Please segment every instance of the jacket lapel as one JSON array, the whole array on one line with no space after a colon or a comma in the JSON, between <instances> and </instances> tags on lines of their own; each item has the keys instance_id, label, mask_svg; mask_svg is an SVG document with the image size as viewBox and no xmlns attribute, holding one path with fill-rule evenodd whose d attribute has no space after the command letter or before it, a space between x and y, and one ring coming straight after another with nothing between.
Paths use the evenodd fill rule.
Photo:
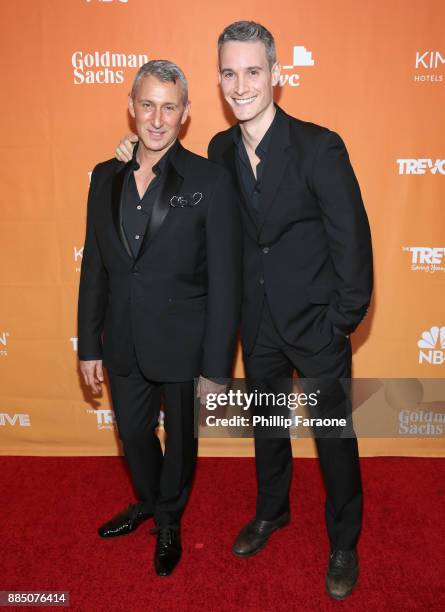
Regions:
<instances>
[{"instance_id":1,"label":"jacket lapel","mask_svg":"<svg viewBox=\"0 0 445 612\"><path fill-rule=\"evenodd\" d=\"M236 159L237 152L235 143L233 141L223 153L224 166L229 170L233 178L235 184L240 195L240 199L243 215L247 224L247 228L252 238L256 241L258 234L257 220L253 211L248 201L241 178L239 175Z\"/></svg>"},{"instance_id":2,"label":"jacket lapel","mask_svg":"<svg viewBox=\"0 0 445 612\"><path fill-rule=\"evenodd\" d=\"M130 258L133 259L132 251L124 231L122 221L122 212L124 188L128 177L128 174L131 170L131 161L122 167L113 177L112 182L112 213L114 226L119 240L125 250Z\"/></svg>"},{"instance_id":3,"label":"jacket lapel","mask_svg":"<svg viewBox=\"0 0 445 612\"><path fill-rule=\"evenodd\" d=\"M288 152L290 145L289 121L287 116L278 106L277 111L276 123L273 130L267 156L267 160L263 175L262 186L259 230L260 232L273 205L276 193L281 184L288 164L290 159Z\"/></svg>"},{"instance_id":4,"label":"jacket lapel","mask_svg":"<svg viewBox=\"0 0 445 612\"><path fill-rule=\"evenodd\" d=\"M178 141L175 152L166 167L166 176L156 197L148 225L137 259L138 260L145 254L161 227L171 209L171 198L179 193L183 182L183 177L176 168L175 164L178 156L182 155L183 148Z\"/></svg>"}]
</instances>

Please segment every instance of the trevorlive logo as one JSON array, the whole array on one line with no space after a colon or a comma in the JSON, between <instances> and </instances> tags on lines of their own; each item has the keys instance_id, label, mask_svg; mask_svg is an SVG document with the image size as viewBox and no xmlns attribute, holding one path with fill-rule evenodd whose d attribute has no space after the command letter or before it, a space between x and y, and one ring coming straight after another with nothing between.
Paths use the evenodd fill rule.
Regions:
<instances>
[{"instance_id":1,"label":"trevorlive logo","mask_svg":"<svg viewBox=\"0 0 445 612\"><path fill-rule=\"evenodd\" d=\"M71 60L73 71L73 80L74 84L119 84L124 82L125 68L138 68L149 61L147 54L135 54L113 53L109 51L100 52L96 51L92 52L76 51L72 55Z\"/></svg>"},{"instance_id":2,"label":"trevorlive logo","mask_svg":"<svg viewBox=\"0 0 445 612\"><path fill-rule=\"evenodd\" d=\"M428 173L435 175L437 173L445 176L445 159L438 159L434 160L430 158L410 158L408 159L397 159L398 169L399 175L422 175Z\"/></svg>"},{"instance_id":3,"label":"trevorlive logo","mask_svg":"<svg viewBox=\"0 0 445 612\"><path fill-rule=\"evenodd\" d=\"M21 427L27 427L31 426L30 418L29 414L18 413L11 415L7 413L0 413L0 426L4 426L9 425L13 426L17 425Z\"/></svg>"},{"instance_id":4,"label":"trevorlive logo","mask_svg":"<svg viewBox=\"0 0 445 612\"><path fill-rule=\"evenodd\" d=\"M439 327L434 325L431 329L423 332L420 339L417 344L418 348L422 350L419 351L419 364L426 363L433 365L442 365L445 360L445 326Z\"/></svg>"}]
</instances>

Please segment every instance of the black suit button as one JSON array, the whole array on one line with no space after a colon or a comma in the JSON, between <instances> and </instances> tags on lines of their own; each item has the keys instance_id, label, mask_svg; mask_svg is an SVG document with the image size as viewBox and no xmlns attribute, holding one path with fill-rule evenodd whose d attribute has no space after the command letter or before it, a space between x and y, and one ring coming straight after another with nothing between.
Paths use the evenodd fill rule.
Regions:
<instances>
[{"instance_id":1,"label":"black suit button","mask_svg":"<svg viewBox=\"0 0 445 612\"><path fill-rule=\"evenodd\" d=\"M268 254L270 250L269 247L264 247L262 250L264 254Z\"/></svg>"},{"instance_id":2,"label":"black suit button","mask_svg":"<svg viewBox=\"0 0 445 612\"><path fill-rule=\"evenodd\" d=\"M263 278L260 278L259 283L260 285L264 285L264 281L265 282Z\"/></svg>"},{"instance_id":3,"label":"black suit button","mask_svg":"<svg viewBox=\"0 0 445 612\"><path fill-rule=\"evenodd\" d=\"M139 274L139 269L136 267L135 266L132 270L133 274Z\"/></svg>"}]
</instances>

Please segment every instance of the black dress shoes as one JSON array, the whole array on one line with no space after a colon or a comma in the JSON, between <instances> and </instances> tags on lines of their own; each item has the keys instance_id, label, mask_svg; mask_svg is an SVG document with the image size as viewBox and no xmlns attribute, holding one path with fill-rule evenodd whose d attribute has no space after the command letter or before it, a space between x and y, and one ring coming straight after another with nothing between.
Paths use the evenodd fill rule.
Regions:
<instances>
[{"instance_id":1,"label":"black dress shoes","mask_svg":"<svg viewBox=\"0 0 445 612\"><path fill-rule=\"evenodd\" d=\"M106 538L119 536L128 534L135 530L138 526L152 515L142 511L137 504L130 504L127 508L119 513L110 520L98 528L98 534L102 537Z\"/></svg>"},{"instance_id":2,"label":"black dress shoes","mask_svg":"<svg viewBox=\"0 0 445 612\"><path fill-rule=\"evenodd\" d=\"M254 519L247 524L240 532L237 537L232 549L234 554L241 557L247 557L256 554L267 542L271 534L277 530L288 525L290 518L289 513L285 513L276 519L270 521Z\"/></svg>"},{"instance_id":3,"label":"black dress shoes","mask_svg":"<svg viewBox=\"0 0 445 612\"><path fill-rule=\"evenodd\" d=\"M155 570L158 576L167 576L171 574L175 568L181 557L182 551L179 527L169 526L159 527L151 530L152 533L157 535L157 542L155 552L154 562Z\"/></svg>"},{"instance_id":4,"label":"black dress shoes","mask_svg":"<svg viewBox=\"0 0 445 612\"><path fill-rule=\"evenodd\" d=\"M359 573L359 567L357 554L355 550L336 550L331 553L329 560L326 578L326 585L329 595L335 599L340 600L344 599L350 595L357 581Z\"/></svg>"}]
</instances>

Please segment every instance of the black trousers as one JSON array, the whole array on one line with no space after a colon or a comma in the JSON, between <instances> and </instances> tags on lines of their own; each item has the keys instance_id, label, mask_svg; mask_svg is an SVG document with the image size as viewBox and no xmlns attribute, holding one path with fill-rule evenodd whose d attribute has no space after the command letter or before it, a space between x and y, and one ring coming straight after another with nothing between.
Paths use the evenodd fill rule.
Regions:
<instances>
[{"instance_id":1,"label":"black trousers","mask_svg":"<svg viewBox=\"0 0 445 612\"><path fill-rule=\"evenodd\" d=\"M310 392L321 388L326 399L314 416L320 416L320 409L324 416L351 419L351 407L348 389L338 379L351 379L351 348L349 339L336 335L331 343L316 355L303 356L281 339L274 325L266 299L255 347L249 355L244 355L244 360L249 391L275 392L283 390L283 381L291 379L294 368L302 381L303 391ZM362 489L357 440L350 424L342 439L334 429L328 437L315 437L324 482L327 493L325 511L327 529L332 549L350 550L356 546L361 526L362 512ZM292 473L292 453L289 435L264 435L264 428L254 428L258 492L256 508L256 518L271 521L289 510L289 492Z\"/></svg>"},{"instance_id":2,"label":"black trousers","mask_svg":"<svg viewBox=\"0 0 445 612\"><path fill-rule=\"evenodd\" d=\"M194 435L194 381L171 383L159 383L147 380L136 364L129 376L121 376L109 371L111 393L119 434L121 440L140 508L153 515L157 526L178 525L189 495L192 483L197 453L197 440ZM158 423L162 396L164 404L164 426L166 434L165 451L163 455L160 441L155 433Z\"/></svg>"}]
</instances>

